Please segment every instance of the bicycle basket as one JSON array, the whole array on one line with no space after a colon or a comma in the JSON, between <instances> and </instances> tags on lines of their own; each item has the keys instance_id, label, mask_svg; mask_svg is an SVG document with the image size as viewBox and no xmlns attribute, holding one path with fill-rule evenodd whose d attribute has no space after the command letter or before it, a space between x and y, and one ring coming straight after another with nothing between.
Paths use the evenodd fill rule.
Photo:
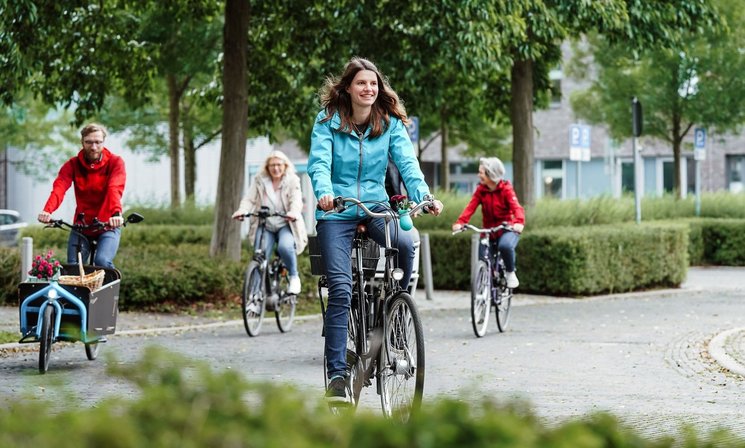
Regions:
<instances>
[{"instance_id":1,"label":"bicycle basket","mask_svg":"<svg viewBox=\"0 0 745 448\"><path fill-rule=\"evenodd\" d=\"M64 275L60 276L58 282L65 285L80 286L86 287L93 291L99 289L103 284L105 274L104 270L100 269L83 276L75 275Z\"/></svg>"},{"instance_id":2,"label":"bicycle basket","mask_svg":"<svg viewBox=\"0 0 745 448\"><path fill-rule=\"evenodd\" d=\"M380 246L372 240L368 239L363 242L363 273L366 278L372 278L375 274L380 256ZM308 245L310 257L311 271L311 275L325 275L325 264L320 254L320 248L317 236L308 235ZM355 253L353 250L352 255L352 266L356 266L355 257Z\"/></svg>"},{"instance_id":3,"label":"bicycle basket","mask_svg":"<svg viewBox=\"0 0 745 448\"><path fill-rule=\"evenodd\" d=\"M363 273L364 277L368 279L374 277L380 257L380 247L376 242L371 239L367 239L362 241L362 257ZM353 249L352 256L352 263L353 269L356 265L356 254Z\"/></svg>"}]
</instances>

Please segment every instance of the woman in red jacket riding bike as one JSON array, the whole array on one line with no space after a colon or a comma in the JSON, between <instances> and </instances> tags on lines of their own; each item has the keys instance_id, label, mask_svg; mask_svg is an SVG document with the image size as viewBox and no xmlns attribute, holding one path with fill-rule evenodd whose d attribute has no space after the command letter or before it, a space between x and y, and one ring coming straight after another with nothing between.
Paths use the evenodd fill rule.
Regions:
<instances>
[{"instance_id":1,"label":"woman in red jacket riding bike","mask_svg":"<svg viewBox=\"0 0 745 448\"><path fill-rule=\"evenodd\" d=\"M489 228L496 227L506 222L512 226L515 232L500 232L490 234L492 249L497 248L505 263L507 286L512 289L516 288L519 284L515 271L515 250L525 223L525 213L517 198L513 188L509 181L503 179L505 171L503 163L496 157L480 158L479 175L480 183L477 187L472 198L452 227L453 231L459 230L463 225L467 224L479 205L482 207L483 228Z\"/></svg>"}]
</instances>

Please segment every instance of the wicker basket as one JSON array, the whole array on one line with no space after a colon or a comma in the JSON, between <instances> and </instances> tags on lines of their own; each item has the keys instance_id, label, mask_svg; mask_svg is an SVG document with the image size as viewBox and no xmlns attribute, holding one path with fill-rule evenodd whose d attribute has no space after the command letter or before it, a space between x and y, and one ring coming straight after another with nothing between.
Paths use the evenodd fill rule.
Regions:
<instances>
[{"instance_id":1,"label":"wicker basket","mask_svg":"<svg viewBox=\"0 0 745 448\"><path fill-rule=\"evenodd\" d=\"M65 285L80 286L86 287L92 290L97 290L102 286L104 279L105 271L100 269L82 276L70 275L64 275L60 276L58 282Z\"/></svg>"}]
</instances>

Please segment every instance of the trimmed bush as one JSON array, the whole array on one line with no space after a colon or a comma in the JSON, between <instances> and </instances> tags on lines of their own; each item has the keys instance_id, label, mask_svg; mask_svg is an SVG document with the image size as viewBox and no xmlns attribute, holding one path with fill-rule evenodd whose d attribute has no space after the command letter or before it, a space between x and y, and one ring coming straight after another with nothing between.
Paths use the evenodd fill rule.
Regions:
<instances>
[{"instance_id":1,"label":"trimmed bush","mask_svg":"<svg viewBox=\"0 0 745 448\"><path fill-rule=\"evenodd\" d=\"M745 220L726 219L728 220L707 220L702 230L703 238L705 242L703 250L705 260L710 263L716 265L741 266L745 265Z\"/></svg>"},{"instance_id":2,"label":"trimmed bush","mask_svg":"<svg viewBox=\"0 0 745 448\"><path fill-rule=\"evenodd\" d=\"M518 247L518 263L521 281L521 291L555 295L587 295L628 291L658 287L677 287L685 279L688 263L688 228L684 225L647 224L643 225L628 224L624 225L547 229L525 234Z\"/></svg>"},{"instance_id":3,"label":"trimmed bush","mask_svg":"<svg viewBox=\"0 0 745 448\"><path fill-rule=\"evenodd\" d=\"M520 291L553 295L588 295L609 292L619 292L656 287L677 287L685 278L688 262L688 230L685 225L673 224L646 224L641 226L628 224L589 227L545 229L524 233L517 249L517 262L521 284ZM470 289L470 257L471 243L470 234L463 233L453 236L448 232L430 232L433 260L448 260L444 263L433 263L434 288L439 289Z\"/></svg>"}]
</instances>

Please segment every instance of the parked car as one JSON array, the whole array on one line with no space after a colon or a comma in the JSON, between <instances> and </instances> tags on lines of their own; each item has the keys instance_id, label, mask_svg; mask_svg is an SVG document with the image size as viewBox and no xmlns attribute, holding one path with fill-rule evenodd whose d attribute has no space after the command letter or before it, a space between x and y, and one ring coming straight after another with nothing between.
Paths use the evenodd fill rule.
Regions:
<instances>
[{"instance_id":1,"label":"parked car","mask_svg":"<svg viewBox=\"0 0 745 448\"><path fill-rule=\"evenodd\" d=\"M20 215L17 211L4 209L0 209L0 246L7 247L12 247L17 245L20 232L21 229L27 226L27 223L21 221Z\"/></svg>"}]
</instances>

